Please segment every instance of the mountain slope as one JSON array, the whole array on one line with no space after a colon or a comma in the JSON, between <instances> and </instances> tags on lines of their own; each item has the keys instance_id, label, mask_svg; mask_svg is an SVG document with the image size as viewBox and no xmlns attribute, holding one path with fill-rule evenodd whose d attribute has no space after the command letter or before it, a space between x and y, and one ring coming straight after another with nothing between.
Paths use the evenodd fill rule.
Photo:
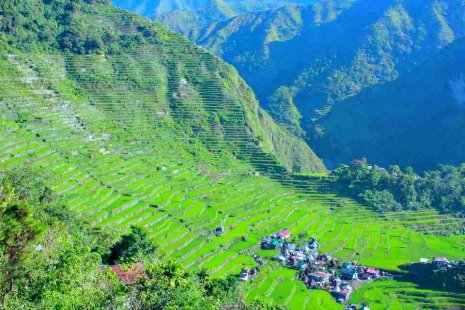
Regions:
<instances>
[{"instance_id":1,"label":"mountain slope","mask_svg":"<svg viewBox=\"0 0 465 310\"><path fill-rule=\"evenodd\" d=\"M325 138L321 142L320 149L328 148L323 153L330 160L348 161L355 157L367 157L385 166L399 162L425 169L433 167L438 163L451 164L459 164L465 160L465 129L463 125L465 121L465 41L460 39L449 46L432 59L421 64L411 72L393 82L369 88L354 96L337 103L332 112L322 122L326 132Z\"/></svg>"},{"instance_id":2,"label":"mountain slope","mask_svg":"<svg viewBox=\"0 0 465 310\"><path fill-rule=\"evenodd\" d=\"M227 61L235 66L257 94L263 103L271 104L270 109L274 117L290 128L295 128L301 116L292 112L295 107L302 116L302 126L307 131L310 141L317 141L325 135L326 127L319 119L329 113L334 105L342 98L356 94L367 87L392 81L412 70L417 65L435 54L456 39L463 37L465 27L465 4L460 0L422 2L407 0L397 1L391 0L375 1L361 0L355 1L332 0L305 7L287 7L273 11L242 15L225 22L212 24L197 42L213 49ZM292 109L289 113L281 113L286 110Z\"/></svg>"},{"instance_id":3,"label":"mountain slope","mask_svg":"<svg viewBox=\"0 0 465 310\"><path fill-rule=\"evenodd\" d=\"M175 10L160 14L156 14L154 20L163 24L175 32L190 38L195 38L199 36L203 28L207 26L214 21L221 20L225 20L233 17L239 13L236 10L222 0L210 0L196 8Z\"/></svg>"},{"instance_id":4,"label":"mountain slope","mask_svg":"<svg viewBox=\"0 0 465 310\"><path fill-rule=\"evenodd\" d=\"M165 113L167 122L181 122L185 130L193 131L204 144L215 143L219 149L225 142L224 153L240 153L241 148L247 149L244 156L248 156L252 148L273 156L290 170L295 169L299 171L322 170L323 166L304 142L296 139L274 124L270 117L259 108L252 92L239 77L235 70L189 43L168 32L162 27L143 21L136 17L130 17L109 11L98 12L98 4L94 14L82 10L78 4L57 8L63 10L56 13L65 15L65 23L57 29L49 28L50 23L42 17L38 17L36 21L24 21L19 10L12 16L6 14L9 8L13 9L14 3L5 5L3 9L5 19L18 20L25 23L11 26L6 22L3 30L7 33L13 31L17 33L14 37L5 39L13 41L9 46L20 48L29 48L40 41L42 46L37 47L39 51L51 47L58 47L62 50L79 54L90 53L96 55L88 61L100 66L104 71L98 76L110 86L122 92L126 88L139 90L146 97L156 93L156 102L141 102L141 107L134 107L134 114L139 110L155 104L152 111L153 115L142 112L141 117L150 119L159 115ZM222 137L232 133L227 130L232 130L243 136L242 145L230 146ZM27 26L29 22L35 22L44 32L25 32L22 28ZM134 72L129 83L122 79L118 74L120 70ZM142 70L161 83L159 87L145 77L135 76ZM177 116L178 104L187 109L187 119ZM115 77L109 78L105 72L111 63L114 68ZM51 5L45 6L42 14L48 14L56 5L53 1ZM87 79L75 68L71 68L80 79ZM200 67L203 71L194 73L196 66ZM120 62L127 58L126 68ZM243 118L232 117L238 114L243 114ZM93 20L95 23L92 29L88 28ZM40 40L39 37L46 36L49 40ZM103 53L108 53L108 57L98 56ZM198 103L195 108L189 107L193 103ZM202 82L210 82L207 88ZM293 158L297 159L298 164L292 162ZM134 42L138 42L138 46L135 50ZM221 105L212 108L212 104ZM114 54L114 60L109 56Z\"/></svg>"}]
</instances>

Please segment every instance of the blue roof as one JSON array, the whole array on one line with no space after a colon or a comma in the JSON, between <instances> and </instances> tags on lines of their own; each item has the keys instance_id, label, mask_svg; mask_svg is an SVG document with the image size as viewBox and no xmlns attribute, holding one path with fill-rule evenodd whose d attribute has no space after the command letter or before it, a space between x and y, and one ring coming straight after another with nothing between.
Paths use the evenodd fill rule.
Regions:
<instances>
[{"instance_id":1,"label":"blue roof","mask_svg":"<svg viewBox=\"0 0 465 310\"><path fill-rule=\"evenodd\" d=\"M356 270L352 268L342 268L341 271L341 273L346 274L352 275L356 273Z\"/></svg>"},{"instance_id":2,"label":"blue roof","mask_svg":"<svg viewBox=\"0 0 465 310\"><path fill-rule=\"evenodd\" d=\"M354 270L355 268L355 267L352 263L348 262L344 262L346 263L343 263L342 267L345 269L347 269Z\"/></svg>"}]
</instances>

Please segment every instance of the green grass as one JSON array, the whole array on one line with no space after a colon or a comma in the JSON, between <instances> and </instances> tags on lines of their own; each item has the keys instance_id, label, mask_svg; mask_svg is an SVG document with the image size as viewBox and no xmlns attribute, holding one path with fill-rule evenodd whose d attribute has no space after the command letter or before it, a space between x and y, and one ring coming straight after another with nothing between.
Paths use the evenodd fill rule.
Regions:
<instances>
[{"instance_id":1,"label":"green grass","mask_svg":"<svg viewBox=\"0 0 465 310\"><path fill-rule=\"evenodd\" d=\"M436 291L416 287L413 283L401 283L393 281L379 281L366 285L355 292L352 298L353 302L370 304L370 309L416 309L420 308L425 309L442 309L448 306L461 305L465 304L465 294L455 294L446 292Z\"/></svg>"}]
</instances>

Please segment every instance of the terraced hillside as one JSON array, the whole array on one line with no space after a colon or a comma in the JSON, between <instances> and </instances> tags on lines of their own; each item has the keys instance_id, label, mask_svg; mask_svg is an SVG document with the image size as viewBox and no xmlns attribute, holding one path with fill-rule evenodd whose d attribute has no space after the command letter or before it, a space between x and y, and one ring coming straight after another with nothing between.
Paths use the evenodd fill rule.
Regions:
<instances>
[{"instance_id":1,"label":"terraced hillside","mask_svg":"<svg viewBox=\"0 0 465 310\"><path fill-rule=\"evenodd\" d=\"M315 236L322 244L322 250L342 259L355 259L364 264L389 269L398 269L399 265L422 257L443 256L456 260L464 256L465 236L435 236L435 229L454 231L460 220L433 212L401 213L379 215L331 192L320 174L292 175L291 170L323 171L318 161L307 160L314 153L303 147L300 140L292 138L259 109L251 91L232 69L208 54L173 36L172 41L148 45L125 53L91 54L61 53L57 50L23 52L10 43L0 60L0 167L13 167L25 164L44 171L44 181L76 212L91 219L95 225L123 233L133 224L146 227L166 254L193 268L205 267L216 278L238 273L242 267L255 265L251 255L258 252L265 257L273 253L260 251L258 245L261 237L286 227L295 235L302 233ZM261 296L292 309L340 309L329 294L321 291L308 291L297 278L294 271L277 268L271 261L258 277L243 287L247 301ZM465 304L464 295L421 290L404 283L392 282L392 294L385 299L394 306L412 294L422 294L421 300L412 298L412 308L423 305ZM95 21L116 28L115 20L121 21L121 16ZM380 288L368 286L355 297L361 299ZM217 236L211 231L220 225L226 229L224 234ZM377 310L377 303L368 298L368 302ZM82 14L81 19L93 17ZM125 31L134 32L129 26Z\"/></svg>"}]
</instances>

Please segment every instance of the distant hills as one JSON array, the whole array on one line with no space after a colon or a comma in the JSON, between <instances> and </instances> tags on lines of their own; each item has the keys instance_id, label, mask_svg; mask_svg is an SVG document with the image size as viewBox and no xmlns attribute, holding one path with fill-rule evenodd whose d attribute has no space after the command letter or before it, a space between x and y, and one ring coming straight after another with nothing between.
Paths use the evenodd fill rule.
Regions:
<instances>
[{"instance_id":1,"label":"distant hills","mask_svg":"<svg viewBox=\"0 0 465 310\"><path fill-rule=\"evenodd\" d=\"M299 4L304 5L313 3L320 0L265 0L261 1L237 0L131 0L113 0L114 4L121 8L133 11L160 22L178 33L195 40L202 34L203 29L215 22L221 22L247 12L258 12L276 9L288 4Z\"/></svg>"},{"instance_id":2,"label":"distant hills","mask_svg":"<svg viewBox=\"0 0 465 310\"><path fill-rule=\"evenodd\" d=\"M435 154L428 160L414 157L418 154L400 150L415 139L403 137L404 144L393 141L391 152L380 151L391 144L384 140L385 147L379 149L379 156L364 147L369 140L346 148L345 142L352 133L351 129L343 124L344 115L331 116L333 108L342 105L341 110L351 110L349 97L356 95L373 86L391 82L403 77L398 83L405 83L409 79L415 79L419 85L424 77L410 73L424 62L436 58L438 52L465 34L465 3L459 0L443 0L423 2L412 0L384 0L380 1L360 0L330 0L306 6L288 5L275 10L242 14L226 21L214 23L204 29L197 39L197 43L209 47L238 69L241 75L252 87L274 118L296 133L305 132L308 139L330 166L361 156L373 156L376 163L389 164L413 165L420 169L440 163L459 163L462 154L452 154L447 146L431 143L428 151ZM416 133L425 136L430 129L431 122L424 122L426 115L411 114L412 122L416 124ZM426 97L422 99L433 105L443 107L444 119L450 118L445 105L448 99L441 97ZM365 109L375 109L381 104L386 109L396 104L397 99L385 97L383 103L370 101L365 104ZM457 131L444 133L442 127L436 126L438 134L452 135L450 141L462 139ZM407 93L415 93L419 89L409 89L412 84L396 84ZM383 137L394 136L387 126L376 134ZM358 133L354 129L352 140L356 141ZM396 119L385 119L386 122L396 123ZM343 128L345 132L337 132L335 128ZM335 126L336 117L341 124ZM438 62L436 70L442 70Z\"/></svg>"},{"instance_id":3,"label":"distant hills","mask_svg":"<svg viewBox=\"0 0 465 310\"><path fill-rule=\"evenodd\" d=\"M239 13L265 10L274 8L278 8L283 5L291 3L298 4L309 4L320 0L247 0L113 0L113 3L118 7L136 12L148 17L154 17L180 10L193 11L201 9L205 9L209 6L214 10L218 8L226 8L232 12Z\"/></svg>"}]
</instances>

